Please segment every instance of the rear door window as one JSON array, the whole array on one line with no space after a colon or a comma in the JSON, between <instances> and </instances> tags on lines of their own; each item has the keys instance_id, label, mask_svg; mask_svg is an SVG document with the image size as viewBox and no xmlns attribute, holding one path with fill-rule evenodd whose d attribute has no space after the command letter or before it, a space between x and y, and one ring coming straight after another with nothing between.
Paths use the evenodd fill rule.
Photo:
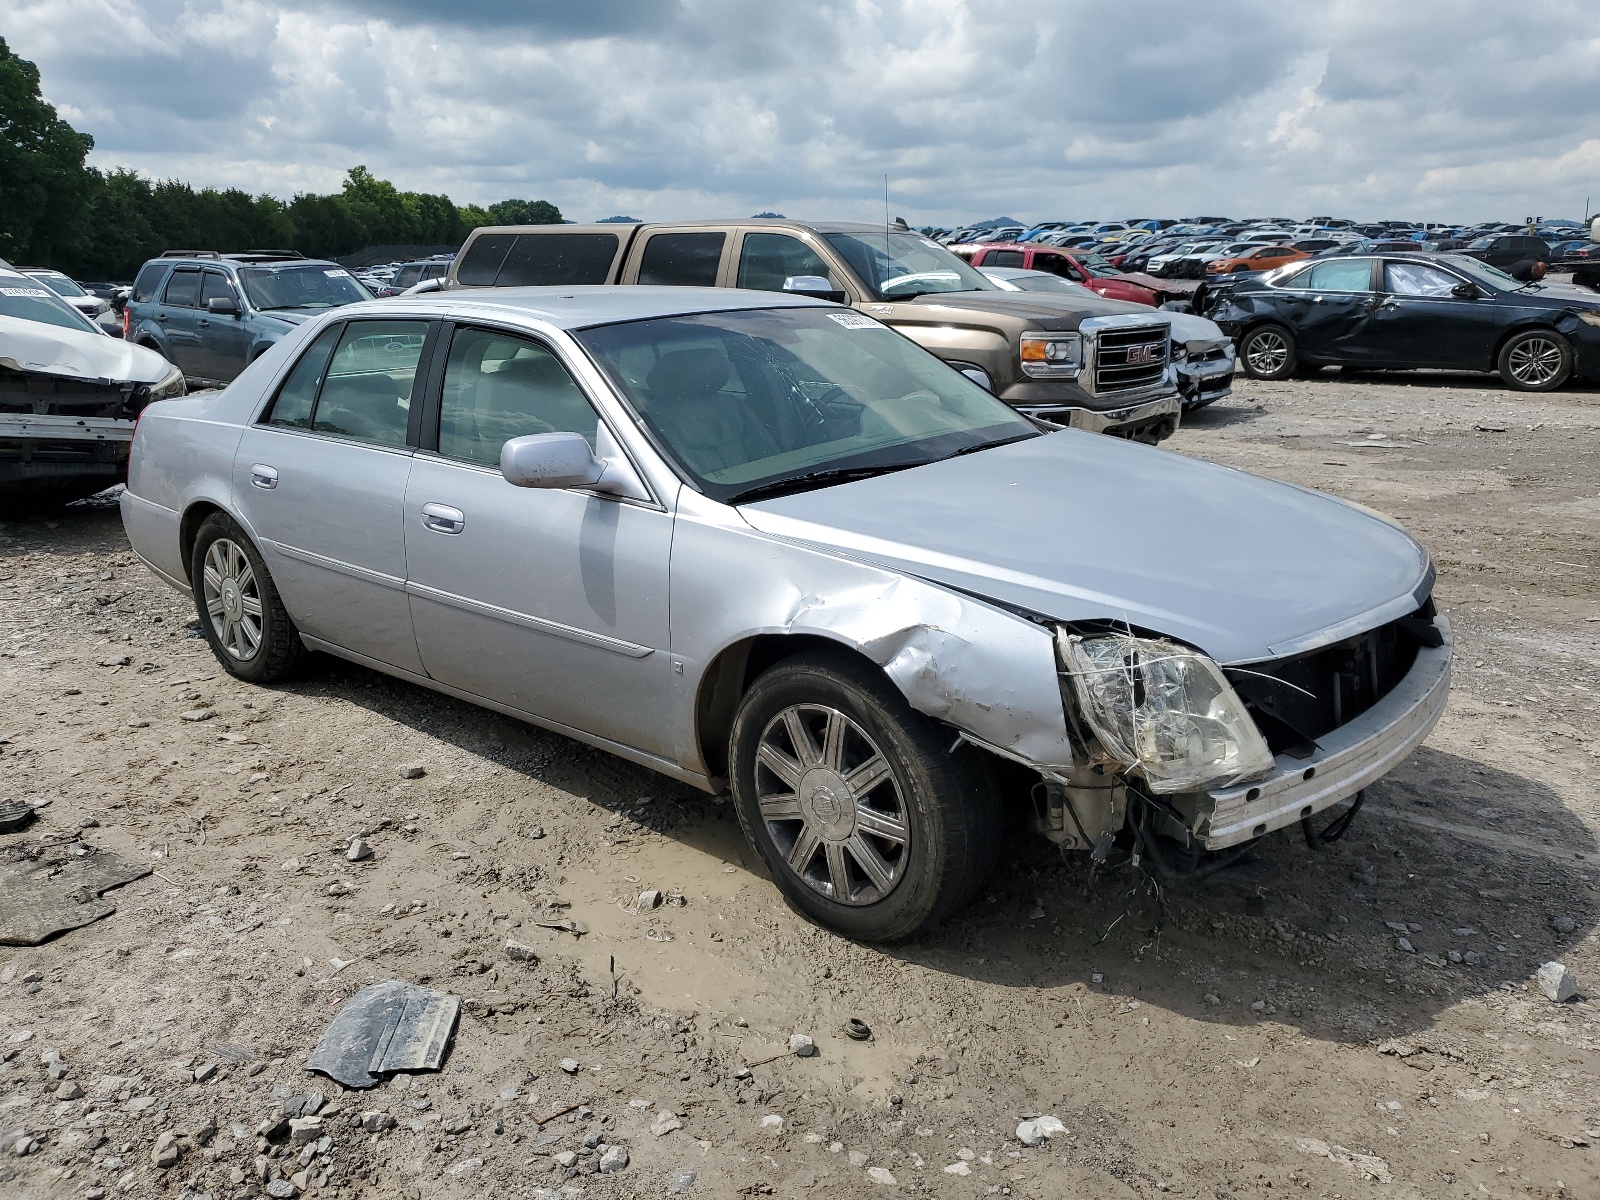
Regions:
<instances>
[{"instance_id":1,"label":"rear door window","mask_svg":"<svg viewBox=\"0 0 1600 1200\"><path fill-rule=\"evenodd\" d=\"M1011 267L1020 268L1024 266L1025 252L1018 250L998 250L989 252L985 257L983 265L994 267Z\"/></svg>"},{"instance_id":2,"label":"rear door window","mask_svg":"<svg viewBox=\"0 0 1600 1200\"><path fill-rule=\"evenodd\" d=\"M737 287L758 290L781 291L787 279L800 276L811 276L832 279L826 263L816 251L792 235L772 233L746 233L741 246L737 283Z\"/></svg>"},{"instance_id":3,"label":"rear door window","mask_svg":"<svg viewBox=\"0 0 1600 1200\"><path fill-rule=\"evenodd\" d=\"M715 286L726 234L722 232L655 233L645 244L637 282L644 285Z\"/></svg>"},{"instance_id":4,"label":"rear door window","mask_svg":"<svg viewBox=\"0 0 1600 1200\"><path fill-rule=\"evenodd\" d=\"M407 441L409 410L428 323L421 321L378 321L348 321L332 356L316 402L311 427L314 431L387 446L404 446Z\"/></svg>"},{"instance_id":5,"label":"rear door window","mask_svg":"<svg viewBox=\"0 0 1600 1200\"><path fill-rule=\"evenodd\" d=\"M272 405L262 419L263 423L310 430L317 393L330 358L342 328L336 324L320 335L294 366L282 385Z\"/></svg>"},{"instance_id":6,"label":"rear door window","mask_svg":"<svg viewBox=\"0 0 1600 1200\"><path fill-rule=\"evenodd\" d=\"M608 283L620 244L618 235L609 233L519 234L496 269L492 282L497 286L567 286ZM465 285L474 285L487 271L494 255L488 251L474 260L471 254L458 274L458 281Z\"/></svg>"},{"instance_id":7,"label":"rear door window","mask_svg":"<svg viewBox=\"0 0 1600 1200\"><path fill-rule=\"evenodd\" d=\"M170 306L194 308L199 306L201 272L197 269L179 268L174 270L163 293L163 303Z\"/></svg>"},{"instance_id":8,"label":"rear door window","mask_svg":"<svg viewBox=\"0 0 1600 1200\"><path fill-rule=\"evenodd\" d=\"M1297 277L1296 285L1316 290L1348 292L1366 292L1371 290L1371 260L1363 259L1333 260L1315 265L1306 276Z\"/></svg>"}]
</instances>

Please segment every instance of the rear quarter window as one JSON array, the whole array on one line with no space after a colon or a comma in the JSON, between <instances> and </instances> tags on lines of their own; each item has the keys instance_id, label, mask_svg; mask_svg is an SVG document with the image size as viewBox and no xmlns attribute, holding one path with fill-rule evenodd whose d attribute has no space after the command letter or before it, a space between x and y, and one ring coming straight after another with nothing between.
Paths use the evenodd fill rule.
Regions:
<instances>
[{"instance_id":1,"label":"rear quarter window","mask_svg":"<svg viewBox=\"0 0 1600 1200\"><path fill-rule=\"evenodd\" d=\"M147 263L139 272L134 282L131 300L135 302L146 302L151 300L159 293L160 285L168 270L167 264L157 263Z\"/></svg>"},{"instance_id":2,"label":"rear quarter window","mask_svg":"<svg viewBox=\"0 0 1600 1200\"><path fill-rule=\"evenodd\" d=\"M620 242L617 234L592 233L518 234L499 267L493 282L497 286L564 286L607 283ZM467 283L465 265L458 275L458 281Z\"/></svg>"}]
</instances>

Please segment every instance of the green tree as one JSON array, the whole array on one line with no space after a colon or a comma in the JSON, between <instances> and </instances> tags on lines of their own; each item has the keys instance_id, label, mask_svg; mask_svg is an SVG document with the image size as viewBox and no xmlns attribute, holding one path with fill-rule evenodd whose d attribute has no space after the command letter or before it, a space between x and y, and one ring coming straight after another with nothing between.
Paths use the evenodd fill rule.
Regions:
<instances>
[{"instance_id":1,"label":"green tree","mask_svg":"<svg viewBox=\"0 0 1600 1200\"><path fill-rule=\"evenodd\" d=\"M84 162L94 139L71 128L41 96L39 71L33 63L15 56L0 37L0 256L14 262L51 263L70 251L86 221L91 178Z\"/></svg>"},{"instance_id":2,"label":"green tree","mask_svg":"<svg viewBox=\"0 0 1600 1200\"><path fill-rule=\"evenodd\" d=\"M487 211L491 225L559 224L563 222L562 214L556 206L544 200L507 199L490 205Z\"/></svg>"}]
</instances>

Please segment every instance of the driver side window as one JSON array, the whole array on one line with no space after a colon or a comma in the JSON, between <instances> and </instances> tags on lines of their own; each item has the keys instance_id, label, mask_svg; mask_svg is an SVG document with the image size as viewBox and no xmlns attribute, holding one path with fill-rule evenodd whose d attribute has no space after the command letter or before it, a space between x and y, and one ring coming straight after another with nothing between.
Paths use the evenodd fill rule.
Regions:
<instances>
[{"instance_id":1,"label":"driver side window","mask_svg":"<svg viewBox=\"0 0 1600 1200\"><path fill-rule=\"evenodd\" d=\"M1385 290L1394 295L1411 296L1449 297L1460 280L1447 272L1427 265L1412 263L1391 262L1384 265Z\"/></svg>"},{"instance_id":2,"label":"driver side window","mask_svg":"<svg viewBox=\"0 0 1600 1200\"><path fill-rule=\"evenodd\" d=\"M444 374L438 445L440 455L498 468L502 446L512 438L542 433L567 432L582 434L594 448L599 418L582 391L552 351L533 341L492 330L460 328L453 337Z\"/></svg>"}]
</instances>

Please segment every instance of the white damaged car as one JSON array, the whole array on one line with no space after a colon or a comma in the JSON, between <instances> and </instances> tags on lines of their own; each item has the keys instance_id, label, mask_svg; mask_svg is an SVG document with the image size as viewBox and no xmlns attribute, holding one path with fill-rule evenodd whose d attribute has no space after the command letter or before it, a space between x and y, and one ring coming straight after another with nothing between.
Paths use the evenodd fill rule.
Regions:
<instances>
[{"instance_id":1,"label":"white damaged car","mask_svg":"<svg viewBox=\"0 0 1600 1200\"><path fill-rule=\"evenodd\" d=\"M124 481L135 419L148 403L186 394L182 373L158 353L107 335L51 290L0 262L0 513L51 506L90 495Z\"/></svg>"}]
</instances>

